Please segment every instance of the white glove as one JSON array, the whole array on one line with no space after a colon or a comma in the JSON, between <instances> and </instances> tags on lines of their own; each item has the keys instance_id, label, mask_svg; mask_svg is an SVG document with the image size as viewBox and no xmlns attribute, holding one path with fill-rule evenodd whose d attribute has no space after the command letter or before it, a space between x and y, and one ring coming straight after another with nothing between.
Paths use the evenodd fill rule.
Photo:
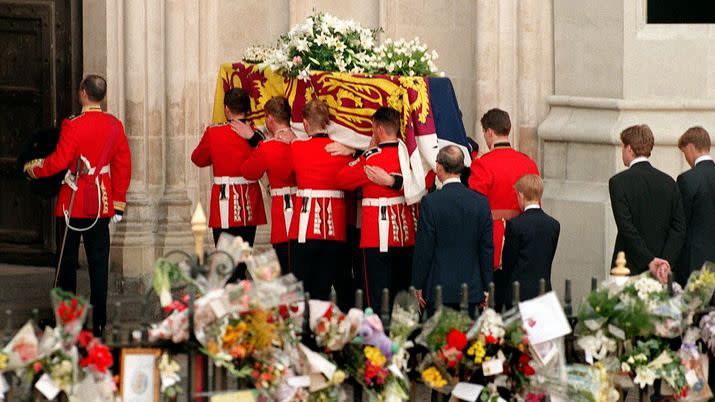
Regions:
<instances>
[{"instance_id":1,"label":"white glove","mask_svg":"<svg viewBox=\"0 0 715 402\"><path fill-rule=\"evenodd\" d=\"M123 218L123 215L119 214L112 215L111 222L116 224L117 223L121 222Z\"/></svg>"}]
</instances>

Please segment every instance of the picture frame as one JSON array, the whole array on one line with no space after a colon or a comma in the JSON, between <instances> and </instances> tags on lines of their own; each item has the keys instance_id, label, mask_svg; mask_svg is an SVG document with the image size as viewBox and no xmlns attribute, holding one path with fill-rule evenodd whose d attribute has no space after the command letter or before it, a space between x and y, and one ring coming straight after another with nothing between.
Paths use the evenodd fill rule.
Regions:
<instances>
[{"instance_id":1,"label":"picture frame","mask_svg":"<svg viewBox=\"0 0 715 402\"><path fill-rule=\"evenodd\" d=\"M157 348L125 348L121 350L120 367L120 394L124 402L153 401L158 402L160 399L160 386L159 361L161 354L161 350Z\"/></svg>"}]
</instances>

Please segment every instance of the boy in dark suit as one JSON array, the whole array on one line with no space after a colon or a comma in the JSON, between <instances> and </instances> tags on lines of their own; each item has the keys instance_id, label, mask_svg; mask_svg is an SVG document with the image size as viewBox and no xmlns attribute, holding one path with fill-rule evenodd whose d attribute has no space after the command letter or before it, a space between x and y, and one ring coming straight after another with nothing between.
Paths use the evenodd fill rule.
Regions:
<instances>
[{"instance_id":1,"label":"boy in dark suit","mask_svg":"<svg viewBox=\"0 0 715 402\"><path fill-rule=\"evenodd\" d=\"M614 265L618 251L624 251L633 275L650 270L664 283L667 279L667 274L677 262L684 242L686 230L681 198L675 181L668 175L653 167L648 160L654 145L653 133L647 125L639 125L626 128L620 135L622 146L622 159L628 169L613 176L609 181L609 190L612 208L618 232L616 239L612 260Z\"/></svg>"},{"instance_id":2,"label":"boy in dark suit","mask_svg":"<svg viewBox=\"0 0 715 402\"><path fill-rule=\"evenodd\" d=\"M505 299L508 306L512 303L513 297L511 284L515 281L520 282L520 302L538 296L538 284L540 279L544 279L546 283L546 291L551 290L551 269L558 242L560 231L560 225L558 221L544 212L540 206L540 202L543 191L543 181L539 176L530 174L521 177L514 186L517 194L519 205L524 213L506 222L504 250L502 262L505 275L508 279L508 288L500 290L508 295Z\"/></svg>"},{"instance_id":3,"label":"boy in dark suit","mask_svg":"<svg viewBox=\"0 0 715 402\"><path fill-rule=\"evenodd\" d=\"M715 165L713 158L709 155L711 143L709 134L703 127L691 127L680 137L678 145L691 169L678 176L677 181L682 199L687 230L685 246L682 251L676 274L676 280L684 286L691 272L700 268L705 261L715 261Z\"/></svg>"}]
</instances>

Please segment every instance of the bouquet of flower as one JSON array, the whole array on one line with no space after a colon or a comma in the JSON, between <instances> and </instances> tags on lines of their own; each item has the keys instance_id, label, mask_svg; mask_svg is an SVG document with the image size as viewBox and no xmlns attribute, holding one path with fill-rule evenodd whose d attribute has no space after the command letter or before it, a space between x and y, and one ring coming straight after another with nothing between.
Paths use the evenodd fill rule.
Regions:
<instances>
[{"instance_id":1,"label":"bouquet of flower","mask_svg":"<svg viewBox=\"0 0 715 402\"><path fill-rule=\"evenodd\" d=\"M183 392L180 384L181 378L179 372L181 369L177 361L166 352L164 352L161 357L159 364L159 369L161 385L161 393L168 398L172 399Z\"/></svg>"},{"instance_id":2,"label":"bouquet of flower","mask_svg":"<svg viewBox=\"0 0 715 402\"><path fill-rule=\"evenodd\" d=\"M429 52L424 44L420 43L419 38L408 41L401 39L394 41L388 37L383 44L374 49L374 53L370 59L368 65L370 72L377 74L386 74L408 76L424 76L435 75L437 72L437 68L434 62L438 57L437 52L433 50Z\"/></svg>"},{"instance_id":3,"label":"bouquet of flower","mask_svg":"<svg viewBox=\"0 0 715 402\"><path fill-rule=\"evenodd\" d=\"M424 325L422 333L417 337L416 342L426 347L430 353L425 357L420 366L420 371L422 379L427 386L441 392L447 392L462 378L468 379L471 375L474 366L469 359L464 358L468 341L466 334L467 330L473 325L469 316L442 306Z\"/></svg>"},{"instance_id":4,"label":"bouquet of flower","mask_svg":"<svg viewBox=\"0 0 715 402\"><path fill-rule=\"evenodd\" d=\"M61 333L66 347L68 348L75 343L86 318L87 312L87 302L84 298L58 288L51 289L51 298L57 326Z\"/></svg>"},{"instance_id":5,"label":"bouquet of flower","mask_svg":"<svg viewBox=\"0 0 715 402\"><path fill-rule=\"evenodd\" d=\"M666 343L657 338L653 338L645 341L638 341L633 349L620 358L621 364L621 371L631 375L636 385L642 388L653 384L656 379L661 379L671 387L675 392L676 397L683 397L687 396L688 387L685 375L685 370L678 355L669 348Z\"/></svg>"},{"instance_id":6,"label":"bouquet of flower","mask_svg":"<svg viewBox=\"0 0 715 402\"><path fill-rule=\"evenodd\" d=\"M470 340L470 345L467 354L472 359L474 363L480 365L485 361L489 361L497 356L497 353L501 350L501 346L505 333L504 324L501 316L490 308L483 312L467 335Z\"/></svg>"},{"instance_id":7,"label":"bouquet of flower","mask_svg":"<svg viewBox=\"0 0 715 402\"><path fill-rule=\"evenodd\" d=\"M397 356L396 352L400 349L397 343L393 343L391 339L385 334L379 317L368 308L365 312L356 337L352 343L348 344L338 356L338 360L344 362L345 370L359 382L372 400L377 401L391 400L389 401L408 400L409 384L407 377L394 362L393 358Z\"/></svg>"},{"instance_id":8,"label":"bouquet of flower","mask_svg":"<svg viewBox=\"0 0 715 402\"><path fill-rule=\"evenodd\" d=\"M604 366L599 364L593 366L576 364L567 366L567 389L566 393L569 401L578 402L615 402L619 399L619 394L614 387Z\"/></svg>"},{"instance_id":9,"label":"bouquet of flower","mask_svg":"<svg viewBox=\"0 0 715 402\"><path fill-rule=\"evenodd\" d=\"M690 311L694 311L702 306L707 305L710 301L715 290L715 273L713 273L713 264L707 261L703 266L701 270L692 272L684 289L683 298L685 303Z\"/></svg>"},{"instance_id":10,"label":"bouquet of flower","mask_svg":"<svg viewBox=\"0 0 715 402\"><path fill-rule=\"evenodd\" d=\"M315 340L318 346L328 353L335 351L342 350L345 345L356 337L359 326L362 322L363 312L356 309L351 309L347 315L341 312L338 307L331 303L317 300L310 300L309 304L310 312L310 327L315 337Z\"/></svg>"}]
</instances>

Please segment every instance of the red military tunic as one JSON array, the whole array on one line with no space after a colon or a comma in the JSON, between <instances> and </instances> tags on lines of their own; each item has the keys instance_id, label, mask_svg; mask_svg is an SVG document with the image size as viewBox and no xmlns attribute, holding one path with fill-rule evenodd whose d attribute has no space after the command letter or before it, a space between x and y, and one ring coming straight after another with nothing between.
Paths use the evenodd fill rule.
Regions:
<instances>
[{"instance_id":1,"label":"red military tunic","mask_svg":"<svg viewBox=\"0 0 715 402\"><path fill-rule=\"evenodd\" d=\"M290 239L302 242L307 239L346 241L346 202L343 191L339 190L337 183L337 173L353 159L346 156L331 156L324 147L333 141L325 134L316 134L304 140L294 140L291 145L291 161L298 189L295 207L289 235ZM305 200L309 200L309 204L303 205Z\"/></svg>"},{"instance_id":2,"label":"red military tunic","mask_svg":"<svg viewBox=\"0 0 715 402\"><path fill-rule=\"evenodd\" d=\"M241 168L242 173L245 178L251 180L259 180L266 172L271 189L271 243L276 244L288 241L288 235L293 213L293 207L295 203L296 183L291 167L290 150L290 145L274 139L269 139L260 144L249 158L245 160Z\"/></svg>"},{"instance_id":3,"label":"red military tunic","mask_svg":"<svg viewBox=\"0 0 715 402\"><path fill-rule=\"evenodd\" d=\"M379 248L385 253L389 247L404 247L413 246L415 242L415 230L417 214L414 206L410 206L406 204L403 191L375 184L369 180L364 170L365 166L376 166L384 169L387 173L401 175L397 143L383 143L378 147L369 150L342 169L338 175L338 185L345 190L354 190L361 187L363 195L361 213L362 219L360 248ZM384 206L384 213L379 213Z\"/></svg>"},{"instance_id":4,"label":"red military tunic","mask_svg":"<svg viewBox=\"0 0 715 402\"><path fill-rule=\"evenodd\" d=\"M96 107L83 109L83 113L63 121L58 145L54 152L45 159L37 159L26 163L24 170L32 178L48 177L68 169L75 173L78 158L85 160L83 171L78 181L72 211L68 211L70 218L102 218L114 216L115 210L124 211L126 204L126 195L131 177L131 160L129 147L122 123L115 117ZM72 190L68 184L63 182L56 204L55 215L62 216L69 207ZM105 161L99 161L101 156Z\"/></svg>"},{"instance_id":5,"label":"red military tunic","mask_svg":"<svg viewBox=\"0 0 715 402\"><path fill-rule=\"evenodd\" d=\"M191 159L194 164L199 167L213 166L214 185L212 187L209 226L213 228L223 228L261 225L267 223L260 186L256 181L248 180L243 177L241 168L244 161L249 158L253 150L247 141L234 132L228 122L224 124L209 126L204 133L200 142L192 154Z\"/></svg>"},{"instance_id":6,"label":"red military tunic","mask_svg":"<svg viewBox=\"0 0 715 402\"><path fill-rule=\"evenodd\" d=\"M473 162L471 166L471 174L469 180L469 187L485 195L488 199L494 221L493 228L494 250L494 267L501 267L501 258L504 240L505 222L521 213L514 185L518 179L527 174L540 174L534 161L528 156L511 148L508 143L498 143L493 145L493 150L485 154L479 159Z\"/></svg>"}]
</instances>

